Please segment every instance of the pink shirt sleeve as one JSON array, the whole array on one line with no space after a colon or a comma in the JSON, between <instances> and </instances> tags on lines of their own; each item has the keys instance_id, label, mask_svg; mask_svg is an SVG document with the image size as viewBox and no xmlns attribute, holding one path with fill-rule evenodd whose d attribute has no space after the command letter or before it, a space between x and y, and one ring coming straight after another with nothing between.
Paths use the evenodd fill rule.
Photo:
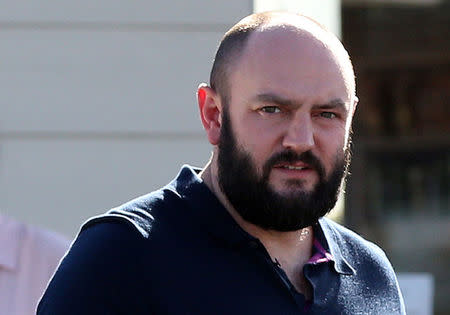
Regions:
<instances>
[{"instance_id":1,"label":"pink shirt sleeve","mask_svg":"<svg viewBox=\"0 0 450 315\"><path fill-rule=\"evenodd\" d=\"M0 314L17 315L31 315L35 314L35 310L38 302L46 287L48 282L69 246L69 241L58 234L41 229L18 222L0 215L0 310Z\"/></svg>"}]
</instances>

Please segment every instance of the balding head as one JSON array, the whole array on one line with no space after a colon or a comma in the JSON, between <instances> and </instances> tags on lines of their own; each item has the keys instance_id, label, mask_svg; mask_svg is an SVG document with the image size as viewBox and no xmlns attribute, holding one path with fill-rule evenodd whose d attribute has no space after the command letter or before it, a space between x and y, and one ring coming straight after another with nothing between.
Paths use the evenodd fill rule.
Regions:
<instances>
[{"instance_id":1,"label":"balding head","mask_svg":"<svg viewBox=\"0 0 450 315\"><path fill-rule=\"evenodd\" d=\"M253 15L242 20L226 34L218 50L211 75L211 88L201 84L198 91L198 101L201 118L211 144L215 146L210 166L210 187L225 198L243 219L265 229L273 229L279 231L292 231L311 224L333 207L349 161L349 139L351 122L356 105L354 77L352 67L347 53L337 38L315 21L303 16L286 13L265 13Z\"/></svg>"},{"instance_id":2,"label":"balding head","mask_svg":"<svg viewBox=\"0 0 450 315\"><path fill-rule=\"evenodd\" d=\"M311 18L298 14L283 12L266 12L253 14L241 20L228 31L224 36L216 53L210 76L210 85L227 104L231 96L230 79L231 74L241 57L244 53L249 43L262 38L263 34L271 33L281 37L283 33L290 34L296 34L302 37L306 41L313 41L327 49L343 72L344 79L351 93L355 95L355 82L353 68L348 53L336 36L326 29L320 24ZM298 58L307 58L307 55L299 55ZM271 36L262 39L267 41Z\"/></svg>"}]
</instances>

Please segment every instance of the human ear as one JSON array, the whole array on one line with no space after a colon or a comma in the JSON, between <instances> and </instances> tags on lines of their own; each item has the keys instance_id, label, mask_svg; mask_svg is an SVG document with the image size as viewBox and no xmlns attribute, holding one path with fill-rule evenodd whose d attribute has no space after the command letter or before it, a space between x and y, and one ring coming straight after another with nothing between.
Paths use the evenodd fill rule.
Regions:
<instances>
[{"instance_id":1,"label":"human ear","mask_svg":"<svg viewBox=\"0 0 450 315\"><path fill-rule=\"evenodd\" d=\"M199 85L197 92L197 99L200 113L200 117L204 128L207 134L209 142L213 145L217 145L219 143L220 135L220 129L221 123L220 119L221 109L221 105L220 98L216 92L210 87L207 84L203 83Z\"/></svg>"}]
</instances>

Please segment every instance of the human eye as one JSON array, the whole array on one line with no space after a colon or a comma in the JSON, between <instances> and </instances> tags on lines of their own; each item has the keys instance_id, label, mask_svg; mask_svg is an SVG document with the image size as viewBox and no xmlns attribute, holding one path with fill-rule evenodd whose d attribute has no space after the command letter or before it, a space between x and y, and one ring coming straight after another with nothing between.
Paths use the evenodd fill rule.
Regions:
<instances>
[{"instance_id":1,"label":"human eye","mask_svg":"<svg viewBox=\"0 0 450 315\"><path fill-rule=\"evenodd\" d=\"M271 113L277 113L281 112L281 109L277 106L265 106L260 109L261 112L273 114Z\"/></svg>"},{"instance_id":2,"label":"human eye","mask_svg":"<svg viewBox=\"0 0 450 315\"><path fill-rule=\"evenodd\" d=\"M332 119L337 117L337 114L332 112L321 112L320 115L321 117L329 119Z\"/></svg>"}]
</instances>

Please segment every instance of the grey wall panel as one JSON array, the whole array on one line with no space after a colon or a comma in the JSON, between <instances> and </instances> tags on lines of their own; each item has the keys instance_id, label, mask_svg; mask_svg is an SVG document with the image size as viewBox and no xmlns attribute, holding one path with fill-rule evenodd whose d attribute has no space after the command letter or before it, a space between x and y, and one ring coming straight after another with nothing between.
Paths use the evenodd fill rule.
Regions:
<instances>
[{"instance_id":1,"label":"grey wall panel","mask_svg":"<svg viewBox=\"0 0 450 315\"><path fill-rule=\"evenodd\" d=\"M189 0L161 1L110 1L0 0L0 91L0 210L20 220L49 228L71 236L75 234L82 221L134 197L163 185L176 175L181 164L187 162L201 166L208 160L211 148L204 135L198 113L195 96L197 85L203 81L207 81L215 49L222 35L229 26L252 11L252 1Z\"/></svg>"},{"instance_id":2,"label":"grey wall panel","mask_svg":"<svg viewBox=\"0 0 450 315\"><path fill-rule=\"evenodd\" d=\"M135 140L97 139L91 140L77 139L9 140L1 139L0 144L0 207L1 211L21 220L50 228L73 237L81 223L89 217L101 213L130 199L153 190L168 183L177 173L182 164L187 163L202 167L209 159L211 148L205 136L191 139L159 139Z\"/></svg>"},{"instance_id":3,"label":"grey wall panel","mask_svg":"<svg viewBox=\"0 0 450 315\"><path fill-rule=\"evenodd\" d=\"M246 16L252 9L252 1L246 0L231 0L227 1L215 0L178 0L166 1L156 0L148 1L130 0L126 1L114 0L87 1L89 0L69 1L47 0L34 1L30 0L0 0L0 21L14 21L18 22L29 21L46 22L50 21L65 22L108 22L141 23L149 22L160 23L229 24L234 23L236 17Z\"/></svg>"},{"instance_id":4,"label":"grey wall panel","mask_svg":"<svg viewBox=\"0 0 450 315\"><path fill-rule=\"evenodd\" d=\"M0 102L0 129L4 132L168 132L201 132L197 111L195 93L198 83L207 81L215 47L221 36L218 32L194 32L190 33L172 32L68 31L0 31L1 51L0 84L2 91Z\"/></svg>"}]
</instances>

